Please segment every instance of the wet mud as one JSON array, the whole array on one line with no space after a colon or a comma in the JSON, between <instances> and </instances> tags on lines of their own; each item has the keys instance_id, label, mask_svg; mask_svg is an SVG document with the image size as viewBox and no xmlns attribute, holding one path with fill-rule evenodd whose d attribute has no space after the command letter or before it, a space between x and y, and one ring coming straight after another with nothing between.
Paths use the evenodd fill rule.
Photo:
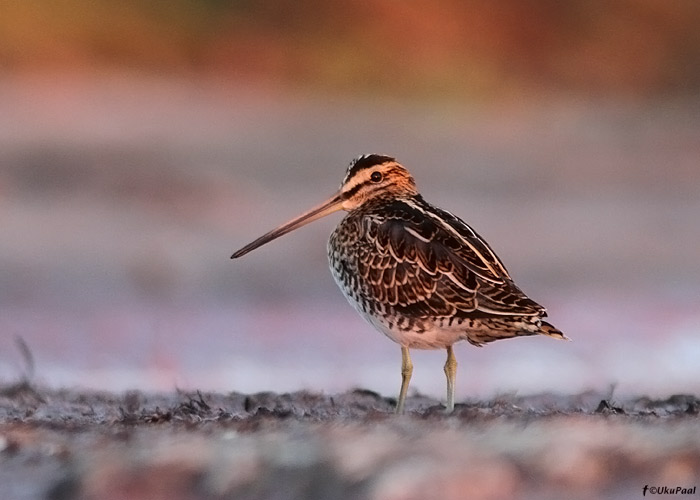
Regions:
<instances>
[{"instance_id":1,"label":"wet mud","mask_svg":"<svg viewBox=\"0 0 700 500\"><path fill-rule=\"evenodd\" d=\"M579 394L501 395L485 401L464 401L448 416L439 401L414 393L408 400L406 415L393 415L395 400L364 389L329 395L303 391L289 394L187 393L148 394L134 391L120 394L74 390L48 390L22 383L0 387L0 497L8 499L200 499L359 499L564 498L616 498L641 496L644 485L692 487L700 483L700 398L690 395L674 395L660 400L645 397L623 398L592 392Z\"/></svg>"}]
</instances>

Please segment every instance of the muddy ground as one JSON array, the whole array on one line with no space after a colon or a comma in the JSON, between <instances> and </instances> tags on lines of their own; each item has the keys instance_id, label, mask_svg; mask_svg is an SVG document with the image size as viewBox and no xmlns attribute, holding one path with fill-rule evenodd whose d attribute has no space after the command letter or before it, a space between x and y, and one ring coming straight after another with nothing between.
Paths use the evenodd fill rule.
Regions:
<instances>
[{"instance_id":1,"label":"muddy ground","mask_svg":"<svg viewBox=\"0 0 700 500\"><path fill-rule=\"evenodd\" d=\"M121 394L72 390L48 390L23 383L0 387L0 498L5 499L261 499L474 499L641 498L643 486L696 487L700 482L700 398L677 394L666 399L620 398L592 392L569 396L546 394L529 396L503 395L487 401L463 401L449 417L437 401L415 394L407 401L408 414L396 417L392 412L395 401L363 389L332 395L301 392L288 394L192 393L147 394L136 392Z\"/></svg>"}]
</instances>

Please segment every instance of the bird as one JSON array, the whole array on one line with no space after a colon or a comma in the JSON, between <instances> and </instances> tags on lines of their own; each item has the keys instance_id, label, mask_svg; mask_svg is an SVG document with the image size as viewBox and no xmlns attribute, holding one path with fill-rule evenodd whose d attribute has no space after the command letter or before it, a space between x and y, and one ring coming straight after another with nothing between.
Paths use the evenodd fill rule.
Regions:
<instances>
[{"instance_id":1,"label":"bird","mask_svg":"<svg viewBox=\"0 0 700 500\"><path fill-rule=\"evenodd\" d=\"M503 263L489 245L472 227L456 216L427 202L417 190L415 180L408 170L393 157L380 154L368 154L357 157L349 164L339 189L327 200L261 236L234 253L231 258L236 259L281 236L332 213L343 210L348 212L329 237L327 249L331 272L342 293L358 313L401 348L401 384L395 412L404 414L406 397L413 370L410 349L445 349L447 354L444 370L447 383L445 411L453 413L457 364L452 345L462 340L479 347L492 341L522 336L544 335L558 339L569 340L561 331L543 319L548 316L546 309L530 298L516 285Z\"/></svg>"}]
</instances>

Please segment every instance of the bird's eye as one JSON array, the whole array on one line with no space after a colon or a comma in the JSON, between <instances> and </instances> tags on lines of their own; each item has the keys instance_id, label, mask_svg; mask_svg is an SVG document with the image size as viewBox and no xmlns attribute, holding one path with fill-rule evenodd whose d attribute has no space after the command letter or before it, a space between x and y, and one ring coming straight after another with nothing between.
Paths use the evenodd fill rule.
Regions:
<instances>
[{"instance_id":1,"label":"bird's eye","mask_svg":"<svg viewBox=\"0 0 700 500\"><path fill-rule=\"evenodd\" d=\"M377 171L376 171L371 174L370 179L373 182L377 183L381 181L383 177L381 172Z\"/></svg>"}]
</instances>

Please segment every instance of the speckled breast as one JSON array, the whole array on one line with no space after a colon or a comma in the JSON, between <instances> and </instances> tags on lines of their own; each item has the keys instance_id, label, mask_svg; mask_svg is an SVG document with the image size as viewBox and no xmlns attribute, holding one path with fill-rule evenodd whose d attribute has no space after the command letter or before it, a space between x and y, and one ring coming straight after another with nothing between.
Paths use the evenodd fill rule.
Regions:
<instances>
[{"instance_id":1,"label":"speckled breast","mask_svg":"<svg viewBox=\"0 0 700 500\"><path fill-rule=\"evenodd\" d=\"M385 286L382 280L389 275L395 276L395 268L402 265L391 256L378 252L373 237L379 220L377 215L370 213L350 214L345 217L330 236L328 244L328 253L331 272L337 284L349 302L366 320L392 340L403 345L413 345L419 348L434 348L434 342L430 335L423 335L432 329L433 323L430 318L413 317L399 312L392 302L396 302L396 298L387 295L392 286Z\"/></svg>"}]
</instances>

